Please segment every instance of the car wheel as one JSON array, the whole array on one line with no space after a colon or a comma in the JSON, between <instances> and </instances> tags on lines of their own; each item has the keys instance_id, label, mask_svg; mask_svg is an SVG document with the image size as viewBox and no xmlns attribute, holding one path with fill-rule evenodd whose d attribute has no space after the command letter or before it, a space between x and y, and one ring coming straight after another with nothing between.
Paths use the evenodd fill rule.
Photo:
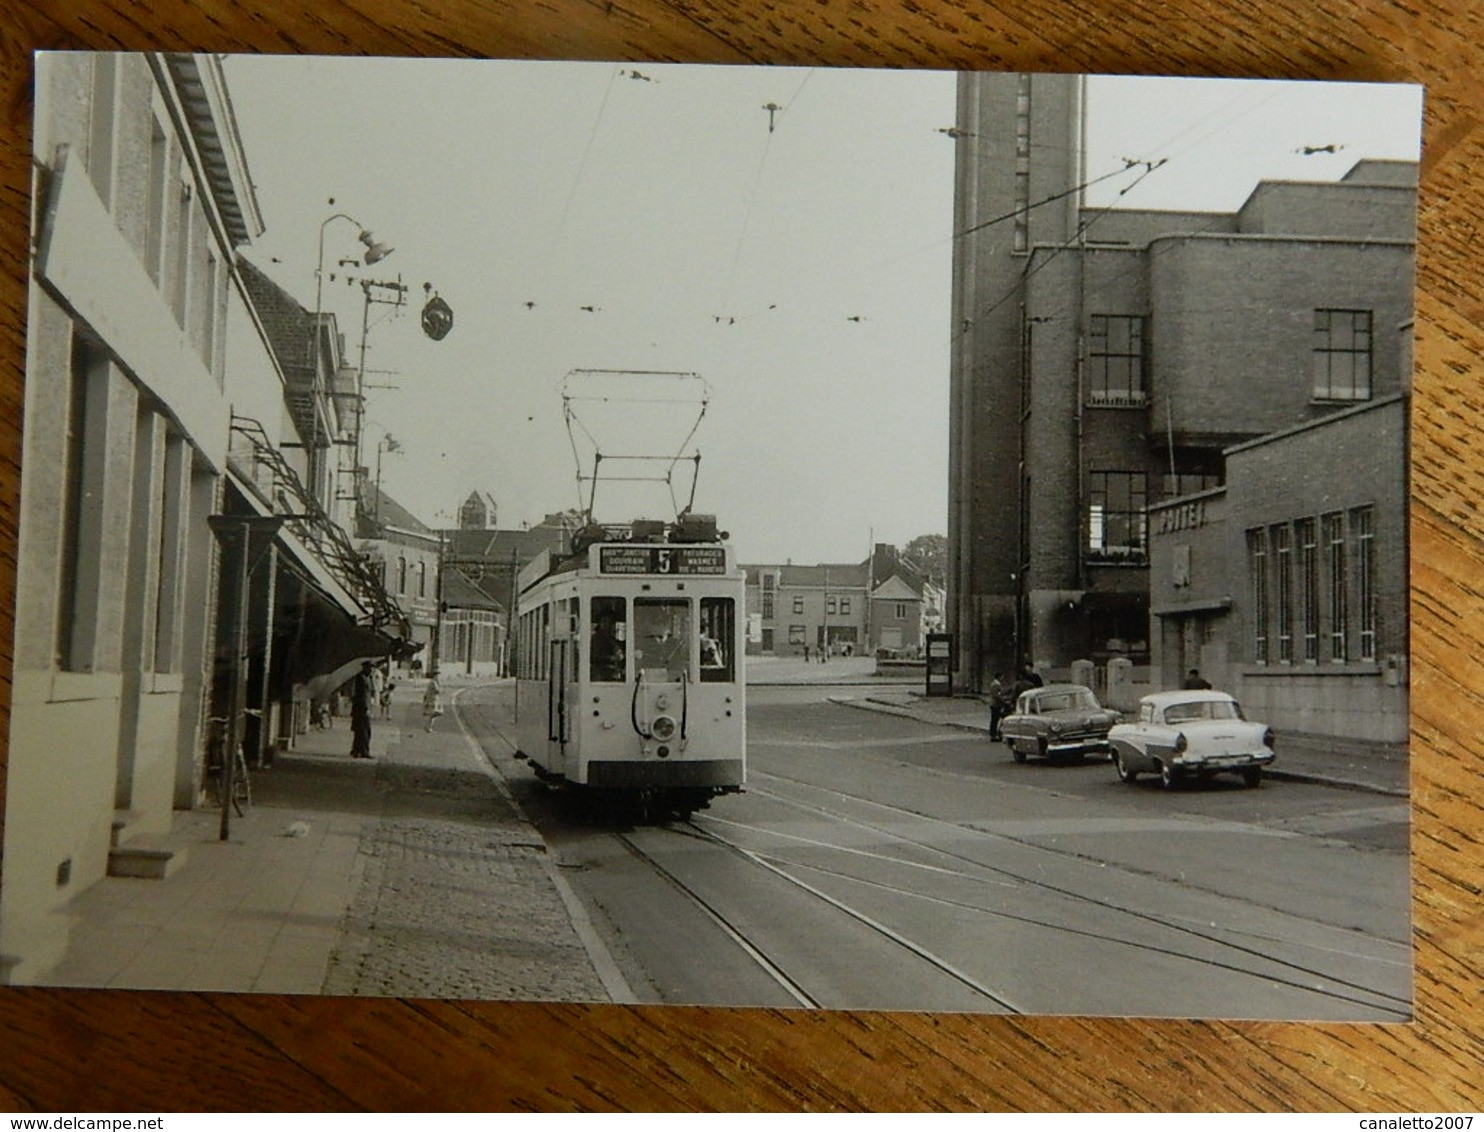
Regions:
<instances>
[{"instance_id":1,"label":"car wheel","mask_svg":"<svg viewBox=\"0 0 1484 1132\"><path fill-rule=\"evenodd\" d=\"M1260 767L1250 767L1242 770L1241 775L1242 780L1245 786L1249 788L1256 788L1260 785L1262 777L1262 771Z\"/></svg>"},{"instance_id":2,"label":"car wheel","mask_svg":"<svg viewBox=\"0 0 1484 1132\"><path fill-rule=\"evenodd\" d=\"M1181 784L1181 775L1168 763L1161 762L1160 767L1160 777L1163 788L1170 790L1176 789Z\"/></svg>"},{"instance_id":3,"label":"car wheel","mask_svg":"<svg viewBox=\"0 0 1484 1132\"><path fill-rule=\"evenodd\" d=\"M1124 762L1119 754L1115 752L1112 757L1115 769L1120 780L1125 783L1133 783L1137 777L1137 773L1129 768Z\"/></svg>"}]
</instances>

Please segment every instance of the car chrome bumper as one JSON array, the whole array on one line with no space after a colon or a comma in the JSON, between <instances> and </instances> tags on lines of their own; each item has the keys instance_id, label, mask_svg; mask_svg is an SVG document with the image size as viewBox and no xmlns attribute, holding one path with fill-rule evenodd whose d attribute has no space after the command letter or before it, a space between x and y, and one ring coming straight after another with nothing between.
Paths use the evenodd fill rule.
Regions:
<instances>
[{"instance_id":1,"label":"car chrome bumper","mask_svg":"<svg viewBox=\"0 0 1484 1132\"><path fill-rule=\"evenodd\" d=\"M1171 760L1172 765L1184 770L1222 770L1241 769L1254 766L1264 766L1274 761L1275 755L1271 750L1258 753L1250 752L1209 756L1197 758L1176 758Z\"/></svg>"},{"instance_id":2,"label":"car chrome bumper","mask_svg":"<svg viewBox=\"0 0 1484 1132\"><path fill-rule=\"evenodd\" d=\"M1106 738L1092 738L1076 739L1061 738L1048 740L1047 747L1048 752L1059 753L1065 753L1081 751L1106 752L1111 751L1111 745Z\"/></svg>"}]
</instances>

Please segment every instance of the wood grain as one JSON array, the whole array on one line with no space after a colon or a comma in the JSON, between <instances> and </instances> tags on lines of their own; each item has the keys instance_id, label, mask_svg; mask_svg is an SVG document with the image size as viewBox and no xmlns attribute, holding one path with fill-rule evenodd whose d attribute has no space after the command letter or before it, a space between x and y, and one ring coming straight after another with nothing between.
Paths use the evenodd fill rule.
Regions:
<instances>
[{"instance_id":1,"label":"wood grain","mask_svg":"<svg viewBox=\"0 0 1484 1132\"><path fill-rule=\"evenodd\" d=\"M1484 726L1484 564L1478 503L1484 483L1484 404L1479 363L1484 324L1484 14L1471 2L1145 0L1123 5L1029 0L994 7L975 0L545 0L537 4L492 0L334 0L224 4L195 0L43 0L39 7L8 4L0 16L0 82L5 134L0 151L0 365L0 593L13 594L30 173L30 52L42 48L338 53L1196 74L1424 82L1427 91L1419 256L1413 455L1413 696L1415 912L1418 1022L1398 1027L505 1004L9 990L0 993L0 1107L43 1110L487 1109L492 1110L1477 1110L1484 1106L1480 1001L1484 935L1481 779ZM5 706L9 700L10 601L0 609Z\"/></svg>"}]
</instances>

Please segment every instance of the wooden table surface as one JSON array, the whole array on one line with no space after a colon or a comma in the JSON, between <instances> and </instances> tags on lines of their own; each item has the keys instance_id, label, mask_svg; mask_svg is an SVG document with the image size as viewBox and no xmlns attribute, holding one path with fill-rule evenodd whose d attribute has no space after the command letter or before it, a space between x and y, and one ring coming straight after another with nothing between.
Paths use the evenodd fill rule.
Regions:
<instances>
[{"instance_id":1,"label":"wooden table surface","mask_svg":"<svg viewBox=\"0 0 1484 1132\"><path fill-rule=\"evenodd\" d=\"M1478 386L1484 319L1484 18L1477 0L1247 0L1149 0L1126 4L1089 0L567 0L451 0L417 5L404 0L41 0L0 11L0 90L5 110L0 165L3 312L0 316L0 593L13 594L30 170L30 52L39 48L340 53L1143 73L1424 82L1427 88L1421 196L1413 447L1412 641L1416 1022L1405 1027L436 1002L8 989L0 991L0 1109L29 1110L919 1110L1460 1110L1484 1108L1481 1027L1481 753L1484 749L1484 680L1478 660L1484 623L1484 557L1479 540L1484 396ZM11 631L8 600L0 615L7 706Z\"/></svg>"}]
</instances>

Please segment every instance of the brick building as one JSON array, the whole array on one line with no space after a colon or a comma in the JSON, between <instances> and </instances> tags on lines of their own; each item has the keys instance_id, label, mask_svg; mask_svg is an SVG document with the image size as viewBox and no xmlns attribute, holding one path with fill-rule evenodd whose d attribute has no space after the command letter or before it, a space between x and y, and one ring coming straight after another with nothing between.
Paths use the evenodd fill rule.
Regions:
<instances>
[{"instance_id":1,"label":"brick building","mask_svg":"<svg viewBox=\"0 0 1484 1132\"><path fill-rule=\"evenodd\" d=\"M960 77L951 399L948 622L958 641L958 686L981 690L989 673L1027 662L1048 669L1123 656L1141 668L1151 662L1148 507L1225 483L1229 448L1399 391L1411 310L1416 170L1412 163L1359 161L1339 183L1260 183L1235 213L1089 209L1081 204L1083 80L1073 75L980 74Z\"/></svg>"},{"instance_id":2,"label":"brick building","mask_svg":"<svg viewBox=\"0 0 1484 1132\"><path fill-rule=\"evenodd\" d=\"M1239 697L1251 715L1284 730L1400 743L1407 737L1407 397L1398 393L1226 449L1227 485L1149 507L1153 683L1174 688L1190 667Z\"/></svg>"}]
</instances>

